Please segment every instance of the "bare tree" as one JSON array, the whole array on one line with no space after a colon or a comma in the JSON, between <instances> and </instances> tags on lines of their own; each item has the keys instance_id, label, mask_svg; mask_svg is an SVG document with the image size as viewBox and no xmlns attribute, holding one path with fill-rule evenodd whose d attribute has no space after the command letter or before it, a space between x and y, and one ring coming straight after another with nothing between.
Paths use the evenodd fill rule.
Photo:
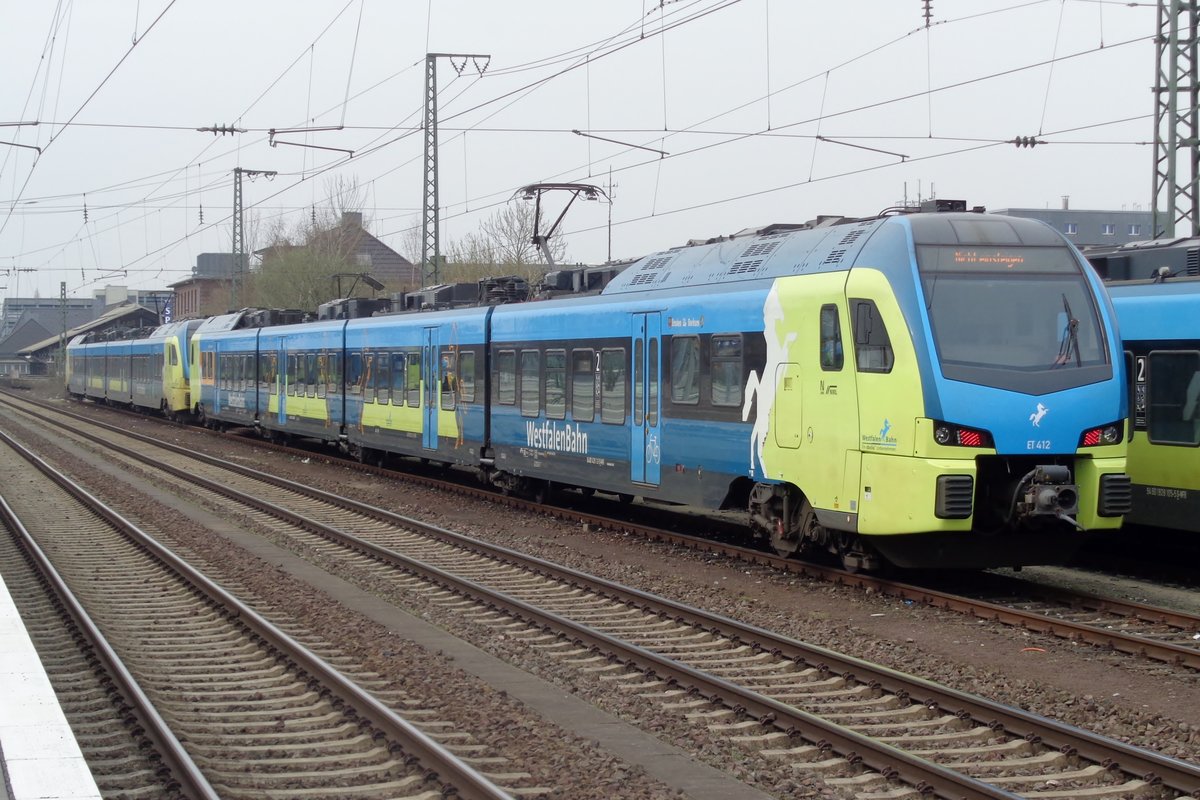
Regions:
<instances>
[{"instance_id":1,"label":"bare tree","mask_svg":"<svg viewBox=\"0 0 1200 800\"><path fill-rule=\"evenodd\" d=\"M534 221L534 206L527 203L511 203L501 207L480 223L479 230L451 243L447 250L447 263L440 276L446 281L475 281L484 277L502 275L518 275L531 282L539 281L548 268L538 247L533 243ZM550 241L551 254L557 264L566 260L566 244L560 237Z\"/></svg>"},{"instance_id":2,"label":"bare tree","mask_svg":"<svg viewBox=\"0 0 1200 800\"><path fill-rule=\"evenodd\" d=\"M247 302L260 307L291 308L314 311L320 303L333 299L336 273L361 272L356 256L363 230L360 224L346 224L344 214L357 212L365 194L355 180L340 177L327 182L328 197L326 206L316 209L310 219L289 225L279 219L269 228L264 238L270 243L262 251L262 262L246 290Z\"/></svg>"}]
</instances>

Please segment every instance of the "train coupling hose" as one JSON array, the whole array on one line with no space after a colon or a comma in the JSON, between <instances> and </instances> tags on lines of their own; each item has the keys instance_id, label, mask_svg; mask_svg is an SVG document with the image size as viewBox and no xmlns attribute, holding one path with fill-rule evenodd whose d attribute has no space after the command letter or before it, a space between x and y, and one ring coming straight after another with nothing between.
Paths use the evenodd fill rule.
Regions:
<instances>
[{"instance_id":1,"label":"train coupling hose","mask_svg":"<svg viewBox=\"0 0 1200 800\"><path fill-rule=\"evenodd\" d=\"M1020 479L1013 497L1013 510L1018 519L1036 516L1053 516L1077 524L1070 516L1078 511L1079 488L1072 483L1070 467L1058 465L1039 465Z\"/></svg>"}]
</instances>

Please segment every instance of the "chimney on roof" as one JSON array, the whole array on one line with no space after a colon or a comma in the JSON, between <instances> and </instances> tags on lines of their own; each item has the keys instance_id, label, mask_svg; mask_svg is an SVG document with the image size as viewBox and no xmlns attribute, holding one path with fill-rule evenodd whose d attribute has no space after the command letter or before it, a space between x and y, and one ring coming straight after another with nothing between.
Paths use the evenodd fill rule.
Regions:
<instances>
[{"instance_id":1,"label":"chimney on roof","mask_svg":"<svg viewBox=\"0 0 1200 800\"><path fill-rule=\"evenodd\" d=\"M1062 195L1062 210L1069 210L1069 195Z\"/></svg>"},{"instance_id":2,"label":"chimney on roof","mask_svg":"<svg viewBox=\"0 0 1200 800\"><path fill-rule=\"evenodd\" d=\"M343 212L342 217L342 226L348 228L362 228L363 216L362 212Z\"/></svg>"}]
</instances>

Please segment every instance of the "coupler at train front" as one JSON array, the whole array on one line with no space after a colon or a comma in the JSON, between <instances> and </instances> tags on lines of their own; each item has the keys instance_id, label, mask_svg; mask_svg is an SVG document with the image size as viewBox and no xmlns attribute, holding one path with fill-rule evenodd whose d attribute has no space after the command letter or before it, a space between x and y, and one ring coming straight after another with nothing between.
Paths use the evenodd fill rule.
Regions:
<instances>
[{"instance_id":1,"label":"coupler at train front","mask_svg":"<svg viewBox=\"0 0 1200 800\"><path fill-rule=\"evenodd\" d=\"M1131 488L1122 451L1111 454L1015 456L980 455L970 459L901 456L863 452L859 501L824 509L791 484L756 484L749 495L751 527L781 555L831 553L850 570L877 571L888 565L916 569L967 569L1061 563L1073 556L1093 532L1117 529L1130 508Z\"/></svg>"}]
</instances>

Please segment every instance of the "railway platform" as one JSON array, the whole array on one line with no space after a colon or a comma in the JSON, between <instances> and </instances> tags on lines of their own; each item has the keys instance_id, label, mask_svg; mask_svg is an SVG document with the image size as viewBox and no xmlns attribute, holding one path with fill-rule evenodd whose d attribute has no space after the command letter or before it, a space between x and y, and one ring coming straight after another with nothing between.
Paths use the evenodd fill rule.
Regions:
<instances>
[{"instance_id":1,"label":"railway platform","mask_svg":"<svg viewBox=\"0 0 1200 800\"><path fill-rule=\"evenodd\" d=\"M51 684L4 581L0 575L0 779L0 800L99 800L101 796L63 713Z\"/></svg>"}]
</instances>

